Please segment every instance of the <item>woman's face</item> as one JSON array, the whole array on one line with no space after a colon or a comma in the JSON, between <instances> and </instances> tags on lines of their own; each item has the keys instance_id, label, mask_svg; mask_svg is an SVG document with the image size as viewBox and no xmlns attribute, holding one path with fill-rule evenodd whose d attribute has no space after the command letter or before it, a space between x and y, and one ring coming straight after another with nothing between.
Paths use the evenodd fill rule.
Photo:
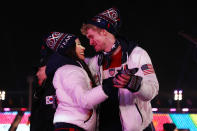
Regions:
<instances>
[{"instance_id":1,"label":"woman's face","mask_svg":"<svg viewBox=\"0 0 197 131\"><path fill-rule=\"evenodd\" d=\"M76 50L75 50L77 55L79 59L84 60L85 58L84 53L85 47L82 46L78 38L75 40L76 46Z\"/></svg>"}]
</instances>

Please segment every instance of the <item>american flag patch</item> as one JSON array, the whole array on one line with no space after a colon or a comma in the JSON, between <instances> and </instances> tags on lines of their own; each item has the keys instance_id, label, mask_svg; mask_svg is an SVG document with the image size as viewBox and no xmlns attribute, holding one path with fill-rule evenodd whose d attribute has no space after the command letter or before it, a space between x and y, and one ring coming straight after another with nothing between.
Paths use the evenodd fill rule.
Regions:
<instances>
[{"instance_id":1,"label":"american flag patch","mask_svg":"<svg viewBox=\"0 0 197 131\"><path fill-rule=\"evenodd\" d=\"M155 73L152 65L150 64L144 64L144 66L143 64L141 68L144 74L145 75L146 75L150 74Z\"/></svg>"},{"instance_id":2,"label":"american flag patch","mask_svg":"<svg viewBox=\"0 0 197 131\"><path fill-rule=\"evenodd\" d=\"M113 68L109 69L109 74L110 76L114 76L115 72L115 70L116 69Z\"/></svg>"}]
</instances>

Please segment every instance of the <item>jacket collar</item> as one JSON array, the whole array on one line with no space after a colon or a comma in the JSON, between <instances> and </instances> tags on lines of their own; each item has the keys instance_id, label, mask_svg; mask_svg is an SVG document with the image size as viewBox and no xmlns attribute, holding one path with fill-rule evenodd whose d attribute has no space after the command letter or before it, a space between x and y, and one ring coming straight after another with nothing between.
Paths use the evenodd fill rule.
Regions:
<instances>
[{"instance_id":1,"label":"jacket collar","mask_svg":"<svg viewBox=\"0 0 197 131\"><path fill-rule=\"evenodd\" d=\"M126 38L120 37L116 38L118 39L119 42L120 40L120 45L122 49L122 63L125 63L127 60L127 55L130 55L134 48L138 45L136 41L130 41Z\"/></svg>"},{"instance_id":2,"label":"jacket collar","mask_svg":"<svg viewBox=\"0 0 197 131\"><path fill-rule=\"evenodd\" d=\"M131 41L124 37L120 36L119 35L116 39L117 42L118 40L120 47L121 45L122 51L122 63L125 63L127 60L127 55L130 55L133 50L137 45L138 47L138 42L133 40L134 41ZM101 66L103 62L104 56L105 55L101 52L99 52L98 57L98 65Z\"/></svg>"}]
</instances>

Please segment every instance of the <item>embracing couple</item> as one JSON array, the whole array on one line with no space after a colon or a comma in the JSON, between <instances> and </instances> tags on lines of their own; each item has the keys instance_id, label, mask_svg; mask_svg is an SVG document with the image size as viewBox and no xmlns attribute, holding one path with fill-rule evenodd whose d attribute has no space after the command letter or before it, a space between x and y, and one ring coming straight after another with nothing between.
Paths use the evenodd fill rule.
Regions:
<instances>
[{"instance_id":1,"label":"embracing couple","mask_svg":"<svg viewBox=\"0 0 197 131\"><path fill-rule=\"evenodd\" d=\"M53 53L45 59L45 64L42 66L43 70L38 70L37 75L41 83L50 77L55 91L55 95L57 99L57 108L55 108L55 112L53 120L54 130L57 131L106 131L142 131L155 130L152 123L153 113L152 114L151 100L158 94L159 88L159 84L150 58L147 52L139 46L136 41L132 41L122 36L119 32L121 25L120 11L116 8L110 8L96 15L82 24L81 33L89 39L89 44L94 47L94 48L97 53L94 57L86 58L84 54L85 49L82 45L78 37L67 32L53 32L48 35L45 40L46 45Z\"/></svg>"}]
</instances>

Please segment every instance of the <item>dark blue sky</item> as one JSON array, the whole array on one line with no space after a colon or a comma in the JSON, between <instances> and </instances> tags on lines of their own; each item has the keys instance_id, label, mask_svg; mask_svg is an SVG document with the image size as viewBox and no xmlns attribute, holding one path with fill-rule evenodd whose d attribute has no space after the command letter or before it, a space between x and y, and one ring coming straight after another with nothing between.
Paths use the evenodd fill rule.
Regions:
<instances>
[{"instance_id":1,"label":"dark blue sky","mask_svg":"<svg viewBox=\"0 0 197 131\"><path fill-rule=\"evenodd\" d=\"M197 38L197 26L195 18L197 9L193 5L193 3L185 2L159 1L155 2L147 1L124 1L124 3L121 1L106 1L103 3L96 1L85 0L83 1L72 2L68 4L54 3L49 3L45 5L41 5L37 3L32 3L16 6L4 5L7 7L2 19L3 23L1 25L2 29L1 56L1 84L0 89L6 89L9 93L7 97L12 97L13 95L28 98L28 86L26 82L26 77L34 71L33 68L39 60L39 51L43 36L48 32L55 31L59 31L72 33L78 35L83 43L87 42L86 38L80 34L80 28L84 20L113 6L113 5L119 8L123 22L121 32L123 34L131 39L142 41L140 46L147 50L152 60L160 85L160 91L154 102L154 105L163 107L169 104L171 98L173 98L173 90L177 88L182 88L184 93L184 101L188 106L188 101L191 101L190 106L195 106L196 94L197 68L196 70L197 60L196 45L180 36L178 32L183 31ZM155 101L160 100L161 105L156 105ZM87 51L87 56L93 52ZM24 100L22 99L14 103L18 103ZM87 46L87 50L91 47Z\"/></svg>"}]
</instances>

